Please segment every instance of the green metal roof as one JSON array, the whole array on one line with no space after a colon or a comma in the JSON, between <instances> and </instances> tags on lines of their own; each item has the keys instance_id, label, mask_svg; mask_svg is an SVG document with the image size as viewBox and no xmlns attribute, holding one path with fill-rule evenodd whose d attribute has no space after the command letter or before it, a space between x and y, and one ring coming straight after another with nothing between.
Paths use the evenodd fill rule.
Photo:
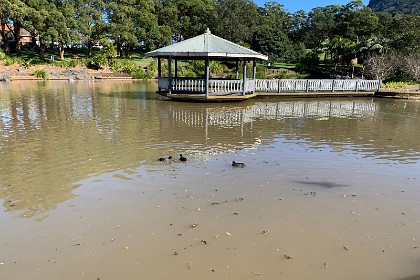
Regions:
<instances>
[{"instance_id":1,"label":"green metal roof","mask_svg":"<svg viewBox=\"0 0 420 280\"><path fill-rule=\"evenodd\" d=\"M179 42L153 51L146 53L146 56L153 57L169 57L192 58L200 58L229 59L238 59L240 60L248 58L266 60L269 58L264 55L214 35L207 29L204 34Z\"/></svg>"}]
</instances>

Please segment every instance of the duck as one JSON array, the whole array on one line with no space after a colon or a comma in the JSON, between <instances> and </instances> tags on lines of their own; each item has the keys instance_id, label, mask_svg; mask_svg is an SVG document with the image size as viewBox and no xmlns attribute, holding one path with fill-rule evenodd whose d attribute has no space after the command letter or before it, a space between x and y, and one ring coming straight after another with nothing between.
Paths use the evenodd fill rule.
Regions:
<instances>
[{"instance_id":1,"label":"duck","mask_svg":"<svg viewBox=\"0 0 420 280\"><path fill-rule=\"evenodd\" d=\"M245 166L245 164L243 163L232 161L232 166L235 167L239 167L244 168Z\"/></svg>"},{"instance_id":2,"label":"duck","mask_svg":"<svg viewBox=\"0 0 420 280\"><path fill-rule=\"evenodd\" d=\"M168 156L167 158L163 157L160 157L158 160L162 162L167 160L171 160L172 158L172 156Z\"/></svg>"},{"instance_id":3,"label":"duck","mask_svg":"<svg viewBox=\"0 0 420 280\"><path fill-rule=\"evenodd\" d=\"M181 161L185 161L183 162L187 161L187 158L185 157L181 154L180 155L179 161L180 160Z\"/></svg>"}]
</instances>

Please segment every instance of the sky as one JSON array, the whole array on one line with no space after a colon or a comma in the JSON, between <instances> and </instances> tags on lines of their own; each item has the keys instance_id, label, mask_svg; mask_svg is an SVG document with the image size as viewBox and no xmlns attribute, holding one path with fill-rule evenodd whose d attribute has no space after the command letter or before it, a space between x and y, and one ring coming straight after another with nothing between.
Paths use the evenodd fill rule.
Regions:
<instances>
[{"instance_id":1,"label":"sky","mask_svg":"<svg viewBox=\"0 0 420 280\"><path fill-rule=\"evenodd\" d=\"M278 1L270 0L254 0L254 1L257 5L262 6L267 2L277 2L285 6L283 8L289 12L295 12L299 10L303 10L307 12L311 10L316 7L324 7L330 5L336 4L342 6L352 1L350 0L282 0ZM370 0L362 0L362 2L366 5L368 5L369 1Z\"/></svg>"}]
</instances>

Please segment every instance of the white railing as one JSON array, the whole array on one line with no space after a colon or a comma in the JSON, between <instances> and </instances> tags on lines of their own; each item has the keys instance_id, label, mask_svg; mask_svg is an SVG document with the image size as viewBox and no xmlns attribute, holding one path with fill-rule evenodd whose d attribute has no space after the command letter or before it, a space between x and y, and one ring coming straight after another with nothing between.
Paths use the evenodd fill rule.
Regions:
<instances>
[{"instance_id":1,"label":"white railing","mask_svg":"<svg viewBox=\"0 0 420 280\"><path fill-rule=\"evenodd\" d=\"M205 92L205 81L204 79L184 78L173 78L171 82L172 86L172 91L177 92L201 92L199 93Z\"/></svg>"},{"instance_id":2,"label":"white railing","mask_svg":"<svg viewBox=\"0 0 420 280\"><path fill-rule=\"evenodd\" d=\"M296 92L318 92L363 91L376 91L380 89L381 83L379 80L356 80L350 79L346 80L322 79L257 79L253 80L246 80L245 89L245 93L254 92ZM204 93L206 88L205 79L189 78L171 78L171 92ZM209 94L230 93L243 93L243 80L211 79L208 86ZM169 90L169 78L159 78L159 89Z\"/></svg>"},{"instance_id":3,"label":"white railing","mask_svg":"<svg viewBox=\"0 0 420 280\"><path fill-rule=\"evenodd\" d=\"M316 91L329 92L340 91L376 91L380 89L381 82L378 80L354 80L350 79L346 80L320 79L256 79L256 86L255 91L262 91L289 92L302 91L307 92Z\"/></svg>"},{"instance_id":4,"label":"white railing","mask_svg":"<svg viewBox=\"0 0 420 280\"><path fill-rule=\"evenodd\" d=\"M242 92L242 80L219 80L211 79L209 82L209 93L238 93Z\"/></svg>"}]
</instances>

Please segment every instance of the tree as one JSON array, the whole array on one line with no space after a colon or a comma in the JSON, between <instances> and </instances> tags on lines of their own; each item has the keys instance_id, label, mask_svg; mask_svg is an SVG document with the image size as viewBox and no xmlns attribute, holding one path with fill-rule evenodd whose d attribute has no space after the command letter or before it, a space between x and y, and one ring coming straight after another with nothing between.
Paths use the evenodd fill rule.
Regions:
<instances>
[{"instance_id":1,"label":"tree","mask_svg":"<svg viewBox=\"0 0 420 280\"><path fill-rule=\"evenodd\" d=\"M217 17L214 29L214 33L221 37L236 43L243 42L250 43L257 26L259 13L258 12L258 6L254 4L251 0L220 0L216 6L216 11Z\"/></svg>"},{"instance_id":2,"label":"tree","mask_svg":"<svg viewBox=\"0 0 420 280\"><path fill-rule=\"evenodd\" d=\"M8 41L10 35L13 35L15 42L15 46L17 54L20 55L21 39L20 35L21 29L25 15L28 13L28 8L25 3L20 0L0 0L0 21L1 29L0 33L5 49L5 53L9 55L10 51Z\"/></svg>"},{"instance_id":3,"label":"tree","mask_svg":"<svg viewBox=\"0 0 420 280\"><path fill-rule=\"evenodd\" d=\"M270 62L295 62L296 58L294 51L296 49L286 34L292 29L292 17L283 9L283 5L272 2L267 2L264 7L259 10L260 15L258 19L260 21L253 36L252 48L269 56Z\"/></svg>"},{"instance_id":4,"label":"tree","mask_svg":"<svg viewBox=\"0 0 420 280\"><path fill-rule=\"evenodd\" d=\"M332 5L325 7L321 7L312 9L308 14L307 37L306 35L305 45L312 49L313 54L319 54L322 49L322 43L327 40L331 40L333 38L336 25L336 20L337 16L341 9L341 7L337 5Z\"/></svg>"},{"instance_id":5,"label":"tree","mask_svg":"<svg viewBox=\"0 0 420 280\"><path fill-rule=\"evenodd\" d=\"M211 0L162 0L157 2L157 6L156 4L159 20L159 25L170 27L172 34L172 40L176 42L196 36L204 32L204 30L208 27L212 28L211 23L214 22L215 16L215 1Z\"/></svg>"},{"instance_id":6,"label":"tree","mask_svg":"<svg viewBox=\"0 0 420 280\"><path fill-rule=\"evenodd\" d=\"M77 39L79 34L77 29L78 25L75 15L75 7L73 4L72 0L55 0L55 9L50 10L50 19L49 17L50 28L55 29L51 34L52 43L58 42L59 56L62 61L64 58L64 53L66 45Z\"/></svg>"},{"instance_id":7,"label":"tree","mask_svg":"<svg viewBox=\"0 0 420 280\"><path fill-rule=\"evenodd\" d=\"M362 1L358 0L357 1L353 1L341 7L341 8L336 17L336 25L334 33L341 36L349 39L357 43L360 39L368 37L372 34L377 32L379 25L379 19L377 15L369 8L364 5Z\"/></svg>"},{"instance_id":8,"label":"tree","mask_svg":"<svg viewBox=\"0 0 420 280\"><path fill-rule=\"evenodd\" d=\"M105 8L105 4L103 0L75 0L74 3L75 8L75 12L74 16L77 22L77 29L87 42L88 54L89 57L92 56L92 51L94 44L106 40L107 25L104 20Z\"/></svg>"},{"instance_id":9,"label":"tree","mask_svg":"<svg viewBox=\"0 0 420 280\"><path fill-rule=\"evenodd\" d=\"M398 57L393 54L388 54L382 53L380 54L368 54L365 60L365 66L364 71L367 76L379 80L384 80L394 74L400 62Z\"/></svg>"},{"instance_id":10,"label":"tree","mask_svg":"<svg viewBox=\"0 0 420 280\"><path fill-rule=\"evenodd\" d=\"M411 54L405 56L403 60L403 67L409 75L413 77L418 83L419 81L419 90L420 88L420 54L411 53Z\"/></svg>"},{"instance_id":11,"label":"tree","mask_svg":"<svg viewBox=\"0 0 420 280\"><path fill-rule=\"evenodd\" d=\"M137 46L144 41L148 33L157 23L157 19L154 15L154 5L153 0L106 0L106 14L109 24L109 35L116 45L120 56L124 53L126 57L129 57L129 51L133 46Z\"/></svg>"}]
</instances>

